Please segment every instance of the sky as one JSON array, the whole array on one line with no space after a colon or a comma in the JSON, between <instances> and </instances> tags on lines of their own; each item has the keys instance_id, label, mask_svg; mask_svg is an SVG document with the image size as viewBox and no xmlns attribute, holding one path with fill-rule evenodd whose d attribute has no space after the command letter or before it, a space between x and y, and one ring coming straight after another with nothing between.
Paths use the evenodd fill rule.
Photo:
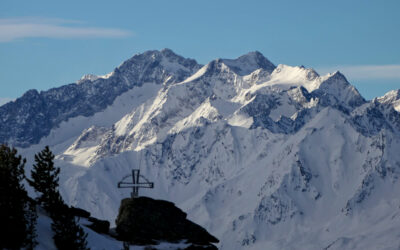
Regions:
<instances>
[{"instance_id":1,"label":"sky","mask_svg":"<svg viewBox=\"0 0 400 250\"><path fill-rule=\"evenodd\" d=\"M259 51L275 64L302 65L316 69L321 74L340 70L367 100L400 87L400 0L340 0L332 1L310 0L273 0L217 0L155 0L81 1L1 0L0 7L0 104L19 97L29 89L45 90L77 81L84 74L104 75L135 54L150 50L168 48L185 57L193 58L203 65L216 58L234 58L251 51Z\"/></svg>"}]
</instances>

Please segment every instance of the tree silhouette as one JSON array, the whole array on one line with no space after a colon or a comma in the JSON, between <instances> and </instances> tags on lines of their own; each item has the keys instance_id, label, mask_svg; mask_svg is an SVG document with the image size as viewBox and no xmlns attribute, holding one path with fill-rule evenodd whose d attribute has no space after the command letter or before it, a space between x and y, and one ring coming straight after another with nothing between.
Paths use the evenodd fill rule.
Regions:
<instances>
[{"instance_id":1,"label":"tree silhouette","mask_svg":"<svg viewBox=\"0 0 400 250\"><path fill-rule=\"evenodd\" d=\"M33 248L36 244L35 237L36 214L36 210L32 208L36 205L30 203L25 189L22 183L24 177L24 167L26 160L17 155L17 150L4 145L0 145L0 228L0 249L19 249L26 245L28 249Z\"/></svg>"},{"instance_id":2,"label":"tree silhouette","mask_svg":"<svg viewBox=\"0 0 400 250\"><path fill-rule=\"evenodd\" d=\"M62 198L58 190L60 169L54 165L54 155L47 145L41 152L35 155L35 163L31 172L31 176L32 180L28 180L29 184L41 195L37 199L38 203L44 207L49 214L53 221L51 225L54 235L53 237L56 247L61 250L67 250L71 249L78 250L84 250L88 249L86 239L87 235L75 220L75 218L71 211Z\"/></svg>"},{"instance_id":3,"label":"tree silhouette","mask_svg":"<svg viewBox=\"0 0 400 250\"><path fill-rule=\"evenodd\" d=\"M38 204L42 206L50 213L52 212L51 210L57 205L53 203L59 201L57 196L59 196L58 185L60 169L54 166L54 155L50 150L48 146L43 150L39 153L35 155L35 163L31 172L31 176L32 180L28 179L28 183L41 195L37 199Z\"/></svg>"},{"instance_id":4,"label":"tree silhouette","mask_svg":"<svg viewBox=\"0 0 400 250\"><path fill-rule=\"evenodd\" d=\"M87 235L81 227L77 223L74 216L71 214L69 209L65 206L61 211L53 216L53 222L51 226L54 233L53 237L55 244L59 250L68 250L72 249L79 250L84 250L89 249L87 246L87 240L86 242Z\"/></svg>"}]
</instances>

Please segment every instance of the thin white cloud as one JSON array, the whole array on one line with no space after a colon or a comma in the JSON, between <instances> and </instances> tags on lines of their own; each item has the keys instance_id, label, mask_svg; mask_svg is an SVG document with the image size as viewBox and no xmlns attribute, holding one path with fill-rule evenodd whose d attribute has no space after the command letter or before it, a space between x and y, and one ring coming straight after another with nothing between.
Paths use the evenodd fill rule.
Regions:
<instances>
[{"instance_id":1,"label":"thin white cloud","mask_svg":"<svg viewBox=\"0 0 400 250\"><path fill-rule=\"evenodd\" d=\"M113 38L126 37L133 34L129 31L120 29L110 28L86 27L82 27L82 22L73 20L36 18L28 18L10 18L0 19L0 42L10 42L19 39L36 37L37 38Z\"/></svg>"},{"instance_id":2,"label":"thin white cloud","mask_svg":"<svg viewBox=\"0 0 400 250\"><path fill-rule=\"evenodd\" d=\"M0 106L2 106L2 105L14 100L16 99L5 97L0 97Z\"/></svg>"},{"instance_id":3,"label":"thin white cloud","mask_svg":"<svg viewBox=\"0 0 400 250\"><path fill-rule=\"evenodd\" d=\"M393 64L395 65L357 65L347 66L323 67L317 68L317 70L320 74L324 74L330 72L334 72L338 70L342 73L348 78L354 80L382 79L388 80L393 79L400 79L400 65Z\"/></svg>"}]
</instances>

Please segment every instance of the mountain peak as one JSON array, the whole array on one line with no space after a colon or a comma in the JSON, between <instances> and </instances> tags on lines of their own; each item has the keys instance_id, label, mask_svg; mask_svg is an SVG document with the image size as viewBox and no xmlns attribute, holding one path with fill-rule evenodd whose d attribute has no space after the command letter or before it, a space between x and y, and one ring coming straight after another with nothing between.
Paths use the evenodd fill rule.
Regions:
<instances>
[{"instance_id":1,"label":"mountain peak","mask_svg":"<svg viewBox=\"0 0 400 250\"><path fill-rule=\"evenodd\" d=\"M159 79L155 82L163 83L169 79L169 82L174 81L179 82L185 79L202 67L202 65L198 64L195 59L185 58L175 53L169 49L162 49L161 51L155 50L151 50L135 55L121 64L118 68L115 69L116 75L120 75L122 73L124 79L127 79L131 82L154 82L153 78Z\"/></svg>"},{"instance_id":2,"label":"mountain peak","mask_svg":"<svg viewBox=\"0 0 400 250\"><path fill-rule=\"evenodd\" d=\"M77 85L78 84L82 83L86 81L90 81L92 82L100 78L99 76L92 74L86 74L82 76L80 80L77 81Z\"/></svg>"},{"instance_id":3,"label":"mountain peak","mask_svg":"<svg viewBox=\"0 0 400 250\"><path fill-rule=\"evenodd\" d=\"M329 78L337 80L340 80L348 83L348 82L345 76L339 71L335 71L334 74L333 72Z\"/></svg>"},{"instance_id":4,"label":"mountain peak","mask_svg":"<svg viewBox=\"0 0 400 250\"><path fill-rule=\"evenodd\" d=\"M0 106L0 120L7 121L0 124L0 142L11 142L16 146L24 147L34 143L38 143L42 137L48 136L52 128L59 125L62 122L74 117L81 116L89 117L98 112L102 111L112 104L117 97L135 87L139 87L146 83L167 84L183 81L202 67L195 60L182 57L167 49L160 51L154 50L135 55L124 62L111 73L103 76L86 75L76 83L40 92L33 90L28 91L14 103L7 108L4 106ZM21 136L18 129L10 129L10 128L29 126L29 130L25 130L24 134ZM18 112L8 114L9 110L21 110ZM95 81L97 84L90 84Z\"/></svg>"},{"instance_id":5,"label":"mountain peak","mask_svg":"<svg viewBox=\"0 0 400 250\"><path fill-rule=\"evenodd\" d=\"M137 61L138 59L143 60L159 61L163 59L163 58L167 58L171 60L178 61L183 61L187 60L197 62L193 59L187 58L185 58L179 55L172 50L168 48L164 48L160 50L149 50L142 53L135 54L134 56L127 60L127 61L131 61L132 60Z\"/></svg>"},{"instance_id":6,"label":"mountain peak","mask_svg":"<svg viewBox=\"0 0 400 250\"><path fill-rule=\"evenodd\" d=\"M373 100L383 104L385 104L393 106L393 107L396 111L400 112L400 89L396 90L394 90L387 92L384 96L376 98Z\"/></svg>"},{"instance_id":7,"label":"mountain peak","mask_svg":"<svg viewBox=\"0 0 400 250\"><path fill-rule=\"evenodd\" d=\"M357 107L365 103L365 99L361 96L357 89L349 83L344 75L341 72L337 71L332 74L329 74L325 80L321 83L319 87L315 92L321 94L331 96L325 100L331 105L346 105L352 108ZM339 100L339 103L336 101Z\"/></svg>"},{"instance_id":8,"label":"mountain peak","mask_svg":"<svg viewBox=\"0 0 400 250\"><path fill-rule=\"evenodd\" d=\"M389 99L393 101L398 100L400 99L400 89L396 90L392 90L388 92L383 96L382 97L378 97L378 99L387 99L387 100Z\"/></svg>"},{"instance_id":9,"label":"mountain peak","mask_svg":"<svg viewBox=\"0 0 400 250\"><path fill-rule=\"evenodd\" d=\"M266 59L262 53L258 51L253 51L249 52L237 58L237 59L246 58L256 58L261 59L263 59L261 60Z\"/></svg>"},{"instance_id":10,"label":"mountain peak","mask_svg":"<svg viewBox=\"0 0 400 250\"><path fill-rule=\"evenodd\" d=\"M229 67L236 73L243 76L243 75L247 75L251 73L260 68L265 70L269 72L270 73L277 67L272 63L258 51L253 51L239 57L235 59L221 59L222 62Z\"/></svg>"},{"instance_id":11,"label":"mountain peak","mask_svg":"<svg viewBox=\"0 0 400 250\"><path fill-rule=\"evenodd\" d=\"M160 50L160 53L165 56L180 56L178 55L172 50L168 48L162 48L164 49Z\"/></svg>"}]
</instances>

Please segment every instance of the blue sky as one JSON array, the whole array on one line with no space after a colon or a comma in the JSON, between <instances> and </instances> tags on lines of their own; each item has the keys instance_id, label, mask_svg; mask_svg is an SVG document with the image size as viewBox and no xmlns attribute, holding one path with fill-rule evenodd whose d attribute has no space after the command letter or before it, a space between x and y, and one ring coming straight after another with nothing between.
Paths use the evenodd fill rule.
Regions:
<instances>
[{"instance_id":1,"label":"blue sky","mask_svg":"<svg viewBox=\"0 0 400 250\"><path fill-rule=\"evenodd\" d=\"M2 0L0 10L0 102L6 98L17 98L29 89L44 90L77 81L83 74L91 73L100 75L108 73L125 60L137 53L152 49L170 48L180 55L193 58L204 64L216 58L235 58L250 51L258 50L275 64L302 65L315 68L320 74L340 69L367 99L382 95L390 89L400 89L400 0L375 1L369 0L304 1L234 0L205 0L201 1L181 0L74 1L36 1Z\"/></svg>"}]
</instances>

